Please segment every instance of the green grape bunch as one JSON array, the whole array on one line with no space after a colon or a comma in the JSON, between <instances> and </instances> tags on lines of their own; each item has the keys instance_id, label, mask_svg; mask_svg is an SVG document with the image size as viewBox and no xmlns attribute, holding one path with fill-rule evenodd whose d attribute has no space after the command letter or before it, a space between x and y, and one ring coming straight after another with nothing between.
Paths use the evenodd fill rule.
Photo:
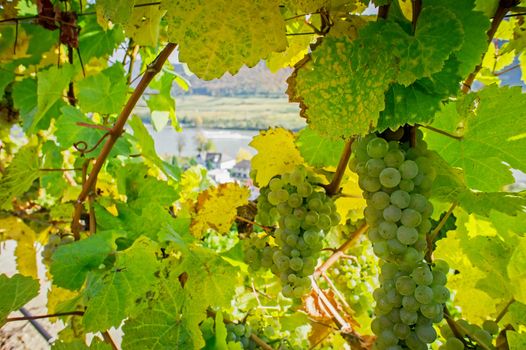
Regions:
<instances>
[{"instance_id":1,"label":"green grape bunch","mask_svg":"<svg viewBox=\"0 0 526 350\"><path fill-rule=\"evenodd\" d=\"M226 339L228 343L232 342L241 344L243 349L249 349L251 350L256 349L256 343L250 339L252 331L251 327L249 325L241 323L226 323L227 337Z\"/></svg>"},{"instance_id":2,"label":"green grape bunch","mask_svg":"<svg viewBox=\"0 0 526 350\"><path fill-rule=\"evenodd\" d=\"M416 144L412 148L409 142L389 141L373 133L353 143L353 156L349 167L359 175L359 185L367 202L364 215L369 227L368 236L373 245L373 251L379 257L381 270L379 278L380 286L374 291L373 296L376 302L375 315L371 328L377 337L375 348L379 350L413 349L412 350L428 349L428 345L436 340L437 334L433 325L443 319L444 303L450 299L450 292L445 286L449 269L446 262L437 260L432 265L424 260L427 249L426 237L432 226L430 218L434 208L427 197L437 173L430 159L426 143L422 139L422 133L418 131L416 137Z\"/></svg>"},{"instance_id":3,"label":"green grape bunch","mask_svg":"<svg viewBox=\"0 0 526 350\"><path fill-rule=\"evenodd\" d=\"M264 237L252 237L245 245L245 260L254 270L263 267L268 268L282 281L282 294L287 297L299 298L310 290L311 284L309 277L314 271L319 254L322 248L322 241L325 233L340 223L340 217L333 202L318 185L319 180L313 173L302 166L297 166L293 171L273 178L266 187L261 189L256 220L264 225L277 225L274 235L274 246Z\"/></svg>"}]
</instances>

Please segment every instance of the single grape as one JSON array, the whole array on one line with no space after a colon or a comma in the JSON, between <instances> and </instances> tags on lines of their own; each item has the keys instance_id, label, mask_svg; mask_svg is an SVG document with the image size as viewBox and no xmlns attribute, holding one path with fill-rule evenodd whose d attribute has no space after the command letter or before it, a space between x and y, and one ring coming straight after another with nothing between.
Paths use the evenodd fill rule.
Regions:
<instances>
[{"instance_id":1,"label":"single grape","mask_svg":"<svg viewBox=\"0 0 526 350\"><path fill-rule=\"evenodd\" d=\"M465 350L463 342L459 339L455 337L449 337L451 338L447 338L445 345L446 345L446 350Z\"/></svg>"},{"instance_id":2,"label":"single grape","mask_svg":"<svg viewBox=\"0 0 526 350\"><path fill-rule=\"evenodd\" d=\"M268 185L271 191L276 191L280 189L282 189L283 185L281 178L276 177L272 179L271 179Z\"/></svg>"},{"instance_id":3,"label":"single grape","mask_svg":"<svg viewBox=\"0 0 526 350\"><path fill-rule=\"evenodd\" d=\"M381 237L385 239L392 239L392 238L396 237L397 229L397 225L391 222L386 221L382 221L378 227L378 230Z\"/></svg>"},{"instance_id":4,"label":"single grape","mask_svg":"<svg viewBox=\"0 0 526 350\"><path fill-rule=\"evenodd\" d=\"M407 295L402 298L402 306L408 311L410 311L415 312L419 310L421 305L420 304L414 297L413 295Z\"/></svg>"},{"instance_id":5,"label":"single grape","mask_svg":"<svg viewBox=\"0 0 526 350\"><path fill-rule=\"evenodd\" d=\"M411 192L413 191L415 186L414 185L413 181L412 181L408 179L402 179L400 182L399 186L400 190L406 191L407 192Z\"/></svg>"},{"instance_id":6,"label":"single grape","mask_svg":"<svg viewBox=\"0 0 526 350\"><path fill-rule=\"evenodd\" d=\"M395 223L401 219L402 213L401 209L394 205L389 205L388 207L383 210L383 218L387 221Z\"/></svg>"},{"instance_id":7,"label":"single grape","mask_svg":"<svg viewBox=\"0 0 526 350\"><path fill-rule=\"evenodd\" d=\"M414 228L420 225L422 221L422 217L419 212L413 209L409 208L403 210L401 217L401 221L403 225Z\"/></svg>"},{"instance_id":8,"label":"single grape","mask_svg":"<svg viewBox=\"0 0 526 350\"><path fill-rule=\"evenodd\" d=\"M387 152L389 148L389 146L386 140L382 138L374 137L376 138L371 139L367 144L367 155L372 158L380 158L384 157Z\"/></svg>"},{"instance_id":9,"label":"single grape","mask_svg":"<svg viewBox=\"0 0 526 350\"><path fill-rule=\"evenodd\" d=\"M499 327L498 323L492 320L485 320L482 325L482 328L488 332L490 334L494 335L498 333L499 331Z\"/></svg>"},{"instance_id":10,"label":"single grape","mask_svg":"<svg viewBox=\"0 0 526 350\"><path fill-rule=\"evenodd\" d=\"M378 177L383 169L387 166L386 165L382 159L374 159L374 158L367 161L365 166L366 168L367 174L372 177Z\"/></svg>"},{"instance_id":11,"label":"single grape","mask_svg":"<svg viewBox=\"0 0 526 350\"><path fill-rule=\"evenodd\" d=\"M389 167L382 170L379 176L379 183L383 186L387 188L393 188L397 186L400 182L401 178L401 175L399 171L395 168L394 168ZM372 192L375 192L375 190L371 190L365 189Z\"/></svg>"},{"instance_id":12,"label":"single grape","mask_svg":"<svg viewBox=\"0 0 526 350\"><path fill-rule=\"evenodd\" d=\"M360 177L358 183L360 188L365 191L371 192L375 192L381 189L382 184L381 183L378 179L379 178L368 176L363 176L365 177Z\"/></svg>"},{"instance_id":13,"label":"single grape","mask_svg":"<svg viewBox=\"0 0 526 350\"><path fill-rule=\"evenodd\" d=\"M396 235L397 239L403 244L407 245L411 245L415 243L418 239L418 233L416 229L402 225L397 228Z\"/></svg>"},{"instance_id":14,"label":"single grape","mask_svg":"<svg viewBox=\"0 0 526 350\"><path fill-rule=\"evenodd\" d=\"M382 210L386 208L390 203L390 195L382 191L378 191L380 192L375 192L372 196L370 200L371 204L375 209Z\"/></svg>"},{"instance_id":15,"label":"single grape","mask_svg":"<svg viewBox=\"0 0 526 350\"><path fill-rule=\"evenodd\" d=\"M419 285L430 285L433 281L433 275L431 271L428 266L424 264L423 266L416 267L413 271L411 275L411 276L415 282Z\"/></svg>"},{"instance_id":16,"label":"single grape","mask_svg":"<svg viewBox=\"0 0 526 350\"><path fill-rule=\"evenodd\" d=\"M436 331L432 325L428 325L430 326L417 326L415 327L415 331L417 336L422 342L426 343L430 343L434 342L437 337L437 335Z\"/></svg>"},{"instance_id":17,"label":"single grape","mask_svg":"<svg viewBox=\"0 0 526 350\"><path fill-rule=\"evenodd\" d=\"M418 319L418 313L414 311L410 311L402 307L400 310L400 318L402 323L410 326L416 324L416 323Z\"/></svg>"},{"instance_id":18,"label":"single grape","mask_svg":"<svg viewBox=\"0 0 526 350\"><path fill-rule=\"evenodd\" d=\"M412 179L416 177L418 173L418 167L417 163L411 160L405 160L398 168L403 179Z\"/></svg>"},{"instance_id":19,"label":"single grape","mask_svg":"<svg viewBox=\"0 0 526 350\"><path fill-rule=\"evenodd\" d=\"M420 285L415 288L414 293L415 299L422 304L429 304L433 299L433 293L432 289L428 286L422 285Z\"/></svg>"},{"instance_id":20,"label":"single grape","mask_svg":"<svg viewBox=\"0 0 526 350\"><path fill-rule=\"evenodd\" d=\"M450 298L450 293L448 289L445 286L441 285L433 285L432 288L434 301L438 302L439 303L443 303L447 302Z\"/></svg>"},{"instance_id":21,"label":"single grape","mask_svg":"<svg viewBox=\"0 0 526 350\"><path fill-rule=\"evenodd\" d=\"M392 204L397 206L401 209L407 208L409 206L410 202L410 198L411 198L408 192L401 190L396 190L391 194L390 199L390 200Z\"/></svg>"},{"instance_id":22,"label":"single grape","mask_svg":"<svg viewBox=\"0 0 526 350\"><path fill-rule=\"evenodd\" d=\"M406 296L412 295L415 291L416 285L415 281L409 276L401 276L396 279L396 289L401 295Z\"/></svg>"},{"instance_id":23,"label":"single grape","mask_svg":"<svg viewBox=\"0 0 526 350\"><path fill-rule=\"evenodd\" d=\"M385 166L398 168L403 162L405 157L403 152L398 149L390 149L386 154L383 159L386 165Z\"/></svg>"}]
</instances>

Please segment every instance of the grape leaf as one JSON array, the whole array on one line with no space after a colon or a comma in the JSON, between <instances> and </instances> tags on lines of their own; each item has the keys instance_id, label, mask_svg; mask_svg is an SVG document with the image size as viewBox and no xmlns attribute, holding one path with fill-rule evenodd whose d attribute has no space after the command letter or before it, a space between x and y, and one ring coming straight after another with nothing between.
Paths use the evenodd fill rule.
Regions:
<instances>
[{"instance_id":1,"label":"grape leaf","mask_svg":"<svg viewBox=\"0 0 526 350\"><path fill-rule=\"evenodd\" d=\"M7 240L11 239L17 241L17 246L15 250L15 255L17 258L17 268L20 274L38 279L37 269L36 250L34 246L34 243L36 239L36 233L20 219L15 217L8 217L6 218L0 219L0 240Z\"/></svg>"},{"instance_id":2,"label":"grape leaf","mask_svg":"<svg viewBox=\"0 0 526 350\"><path fill-rule=\"evenodd\" d=\"M526 130L523 124L517 122L522 116L526 108L526 99L522 93L520 87L513 88L490 86L477 93L478 105L474 115L459 114L454 105L444 108L437 116L434 126L440 129L455 130L458 125L463 125L458 134L463 137L461 141L433 133L428 133L426 138L430 148L438 150L439 154L454 167L461 167L464 171L466 185L470 188L482 191L499 191L503 185L511 184L514 180L509 169L511 167L526 172L526 140L523 136Z\"/></svg>"},{"instance_id":3,"label":"grape leaf","mask_svg":"<svg viewBox=\"0 0 526 350\"><path fill-rule=\"evenodd\" d=\"M140 146L141 150L141 154L152 163L155 165L169 177L173 179L180 179L180 169L176 166L174 166L162 160L156 152L153 138L151 136L141 120L138 116L134 116L129 122L129 124L132 128L134 132L134 138L136 138Z\"/></svg>"},{"instance_id":4,"label":"grape leaf","mask_svg":"<svg viewBox=\"0 0 526 350\"><path fill-rule=\"evenodd\" d=\"M315 39L316 35L315 33L308 35L291 35L287 37L288 46L286 50L281 52L273 52L267 57L266 62L267 66L272 72L276 72L280 69L286 67L292 67L308 53L309 49L309 44ZM308 26L305 20L300 18L300 21L289 21L286 27L287 33L307 33L312 32L312 28Z\"/></svg>"},{"instance_id":5,"label":"grape leaf","mask_svg":"<svg viewBox=\"0 0 526 350\"><path fill-rule=\"evenodd\" d=\"M19 150L7 168L4 174L0 179L0 208L9 208L12 199L16 197L20 196L29 190L35 180L39 177L40 159L38 156L38 149L31 143L29 143Z\"/></svg>"},{"instance_id":6,"label":"grape leaf","mask_svg":"<svg viewBox=\"0 0 526 350\"><path fill-rule=\"evenodd\" d=\"M287 45L285 23L279 12L279 0L258 1L230 0L210 0L205 2L197 0L175 1L163 0L160 7L167 10L166 19L168 23L168 40L179 44L179 60L188 64L191 71L201 78L208 80L221 77L225 72L236 74L243 64L251 67L255 65L273 51L284 51Z\"/></svg>"},{"instance_id":7,"label":"grape leaf","mask_svg":"<svg viewBox=\"0 0 526 350\"><path fill-rule=\"evenodd\" d=\"M318 167L331 166L335 166L338 164L340 156L343 150L344 144L344 140L333 140L323 137L309 127L306 127L297 134L296 144L302 156L308 164Z\"/></svg>"},{"instance_id":8,"label":"grape leaf","mask_svg":"<svg viewBox=\"0 0 526 350\"><path fill-rule=\"evenodd\" d=\"M522 332L518 332L510 330L506 331L506 337L508 342L509 350L520 350L526 348L526 333Z\"/></svg>"},{"instance_id":9,"label":"grape leaf","mask_svg":"<svg viewBox=\"0 0 526 350\"><path fill-rule=\"evenodd\" d=\"M193 235L199 238L203 236L208 229L212 229L221 234L228 233L232 224L236 217L237 213L237 208L248 203L249 191L247 187L242 187L235 183L226 183L206 190L199 195L195 208L190 229Z\"/></svg>"},{"instance_id":10,"label":"grape leaf","mask_svg":"<svg viewBox=\"0 0 526 350\"><path fill-rule=\"evenodd\" d=\"M138 208L145 208L154 203L164 206L169 206L178 199L178 191L168 183L147 175L148 167L143 164L127 164L126 166L118 168L116 172L117 182L119 192L126 195L128 204L132 203Z\"/></svg>"},{"instance_id":11,"label":"grape leaf","mask_svg":"<svg viewBox=\"0 0 526 350\"><path fill-rule=\"evenodd\" d=\"M64 150L71 148L76 143L82 141L86 143L88 149L93 147L102 138L105 133L104 130L79 126L77 123L94 124L93 120L88 118L78 109L69 105L65 105L60 110L60 115L55 123L57 129L55 135L60 148ZM120 137L115 144L110 153L110 157L118 155L130 155L130 143L127 137ZM89 154L94 157L98 156L103 147L99 147Z\"/></svg>"},{"instance_id":12,"label":"grape leaf","mask_svg":"<svg viewBox=\"0 0 526 350\"><path fill-rule=\"evenodd\" d=\"M433 0L427 1L423 4L424 8L428 6L443 6L449 9L461 23L463 31L463 41L462 45L458 51L453 54L460 62L457 73L462 77L465 77L474 70L475 66L480 63L480 58L488 48L487 34L486 33L489 28L490 24L489 18L481 12L473 10L476 1L472 0L459 2L455 0ZM493 11L491 17L495 14Z\"/></svg>"},{"instance_id":13,"label":"grape leaf","mask_svg":"<svg viewBox=\"0 0 526 350\"><path fill-rule=\"evenodd\" d=\"M6 320L5 320L9 313L18 309L38 295L39 287L39 282L33 278L17 274L9 278L4 274L0 274L0 326L4 325Z\"/></svg>"},{"instance_id":14,"label":"grape leaf","mask_svg":"<svg viewBox=\"0 0 526 350\"><path fill-rule=\"evenodd\" d=\"M87 346L84 340L78 339L73 340L68 342L58 340L53 343L52 350L89 350L87 349L94 350L112 350L112 346L99 338L96 337L95 336L91 342L90 346ZM63 336L62 332L60 335Z\"/></svg>"},{"instance_id":15,"label":"grape leaf","mask_svg":"<svg viewBox=\"0 0 526 350\"><path fill-rule=\"evenodd\" d=\"M124 24L128 22L132 14L135 2L134 0L130 1L126 0L97 0L96 5L97 9L101 11L105 18L112 21L114 23Z\"/></svg>"},{"instance_id":16,"label":"grape leaf","mask_svg":"<svg viewBox=\"0 0 526 350\"><path fill-rule=\"evenodd\" d=\"M96 57L96 58L110 55L113 51L124 39L124 34L121 25L115 25L112 29L105 30L98 24L94 16L84 16L83 19L85 22L82 26L82 30L79 34L79 47L81 48L80 52L83 62L88 62L91 58Z\"/></svg>"},{"instance_id":17,"label":"grape leaf","mask_svg":"<svg viewBox=\"0 0 526 350\"><path fill-rule=\"evenodd\" d=\"M458 63L455 59L449 59L444 65L442 71L435 73L429 77L420 79L406 87L400 84L393 84L386 94L385 110L381 112L378 122L377 130L384 130L388 128L395 130L405 124L411 124L420 123L425 124L431 122L436 112L440 110L442 100L456 94L459 88L459 81L462 79L457 75Z\"/></svg>"},{"instance_id":18,"label":"grape leaf","mask_svg":"<svg viewBox=\"0 0 526 350\"><path fill-rule=\"evenodd\" d=\"M455 304L462 308L463 315L470 321L478 321L486 319L487 315L495 315L497 311L497 305L502 302L508 301L512 296L522 301L524 297L520 280L508 273L508 269L513 268L511 258L515 254L520 254L520 247L525 239L514 234L509 236L504 241L498 234L493 223L475 215L470 215L458 209L455 211L457 230L448 232L447 237L438 241L434 256L447 261L453 269L460 271L456 275L449 277L448 286L456 291Z\"/></svg>"},{"instance_id":19,"label":"grape leaf","mask_svg":"<svg viewBox=\"0 0 526 350\"><path fill-rule=\"evenodd\" d=\"M100 232L95 235L88 238L58 247L52 257L52 261L50 271L53 276L53 282L58 286L72 290L76 290L82 287L89 271L97 269L111 252L115 250L115 240L119 235L112 231Z\"/></svg>"},{"instance_id":20,"label":"grape leaf","mask_svg":"<svg viewBox=\"0 0 526 350\"><path fill-rule=\"evenodd\" d=\"M99 331L108 329L113 326L118 327L123 319L136 312L137 304L136 300L143 296L146 292L150 291L157 279L153 274L160 268L156 257L157 245L148 239L143 237L136 240L130 248L116 253L116 261L109 271L101 272L95 271L89 272L87 285L84 293L87 308L83 317L83 321L86 331Z\"/></svg>"},{"instance_id":21,"label":"grape leaf","mask_svg":"<svg viewBox=\"0 0 526 350\"><path fill-rule=\"evenodd\" d=\"M271 179L275 176L286 172L290 172L294 169L296 165L303 163L301 155L294 143L294 136L291 132L281 128L272 128L265 131L260 131L259 135L255 136L252 140L249 145L259 151L252 159L251 164L253 169L256 173L253 178L257 185L261 187L266 186Z\"/></svg>"},{"instance_id":22,"label":"grape leaf","mask_svg":"<svg viewBox=\"0 0 526 350\"><path fill-rule=\"evenodd\" d=\"M151 118L155 130L158 131L164 128L168 120L170 120L174 128L178 129L179 127L175 112L175 101L171 94L173 82L177 75L171 72L165 72L150 83L150 88L158 90L158 94L151 94L146 101L147 104L150 109L152 115ZM154 115L162 112L166 115L165 122L158 126L154 121Z\"/></svg>"},{"instance_id":23,"label":"grape leaf","mask_svg":"<svg viewBox=\"0 0 526 350\"><path fill-rule=\"evenodd\" d=\"M36 112L37 108L37 80L32 78L26 78L13 84L12 95L14 107L19 110L20 116L23 122L23 129L26 130L31 126L33 122L33 118Z\"/></svg>"},{"instance_id":24,"label":"grape leaf","mask_svg":"<svg viewBox=\"0 0 526 350\"><path fill-rule=\"evenodd\" d=\"M77 95L82 112L96 112L104 114L119 113L126 99L127 87L123 66L119 63L113 65L99 73L88 77L82 80L77 83L78 93Z\"/></svg>"},{"instance_id":25,"label":"grape leaf","mask_svg":"<svg viewBox=\"0 0 526 350\"><path fill-rule=\"evenodd\" d=\"M71 80L75 72L74 66L66 64L61 67L53 66L44 71L40 71L37 75L37 110L30 125L25 127L30 133L34 132L36 127L41 119L42 119L55 103L63 98L65 89Z\"/></svg>"},{"instance_id":26,"label":"grape leaf","mask_svg":"<svg viewBox=\"0 0 526 350\"><path fill-rule=\"evenodd\" d=\"M440 6L426 6L422 10L419 16L414 36L404 40L397 39L393 40L394 46L396 47L395 55L400 56L400 72L397 79L398 82L406 86L423 77L428 77L437 72L441 71L444 63L453 51L458 50L461 46L463 38L463 34L462 25L453 13L447 8Z\"/></svg>"},{"instance_id":27,"label":"grape leaf","mask_svg":"<svg viewBox=\"0 0 526 350\"><path fill-rule=\"evenodd\" d=\"M199 326L206 317L206 306L190 296L187 289L182 287L177 275L173 273L166 279L161 281L158 295L148 302L148 307L142 311L140 317L134 317L127 319L123 327L124 334L122 348L134 350L150 349L154 350L169 349L201 349L205 344Z\"/></svg>"},{"instance_id":28,"label":"grape leaf","mask_svg":"<svg viewBox=\"0 0 526 350\"><path fill-rule=\"evenodd\" d=\"M185 289L192 299L199 302L205 307L209 306L226 307L230 306L231 300L235 293L236 283L233 282L239 280L238 268L231 265L216 253L212 250L201 247L192 247L183 253L183 260L176 266L174 266L174 274L179 275L186 272L188 278L185 283ZM228 276L229 282L226 283L225 276Z\"/></svg>"},{"instance_id":29,"label":"grape leaf","mask_svg":"<svg viewBox=\"0 0 526 350\"><path fill-rule=\"evenodd\" d=\"M322 42L311 54L311 59L302 64L297 66L295 71L288 81L289 85L287 92L291 101L300 103L301 115L305 117L312 129L323 135L334 139L342 137L347 138L356 134L363 134L368 132L371 126L375 127L379 112L384 109L384 93L395 76L395 61L391 56L382 54L388 49L386 44L380 36L378 31L369 29L369 35L364 35L352 42L346 38L335 38L327 37ZM371 23L363 29L373 26L397 26L393 24L386 24L382 23ZM370 56L377 58L374 62L370 60Z\"/></svg>"},{"instance_id":30,"label":"grape leaf","mask_svg":"<svg viewBox=\"0 0 526 350\"><path fill-rule=\"evenodd\" d=\"M127 35L132 38L137 45L155 47L159 40L159 36L161 28L161 20L166 11L160 8L160 6L144 6L142 7L137 7L133 9L131 16L124 24L124 28ZM148 0L136 0L136 4L145 4L151 2Z\"/></svg>"},{"instance_id":31,"label":"grape leaf","mask_svg":"<svg viewBox=\"0 0 526 350\"><path fill-rule=\"evenodd\" d=\"M490 216L491 211L495 210L510 215L516 215L524 210L526 206L526 198L523 194L508 192L486 192L474 191L466 186L463 173L460 169L453 168L436 153L432 153L431 158L437 172L437 176L433 184L432 193L433 197L447 203L455 202L462 207L469 213L474 213L485 216Z\"/></svg>"},{"instance_id":32,"label":"grape leaf","mask_svg":"<svg viewBox=\"0 0 526 350\"><path fill-rule=\"evenodd\" d=\"M507 267L507 272L509 277L512 282L512 286L511 287L514 294L515 299L523 303L526 303L526 239L522 236L511 255L509 263Z\"/></svg>"}]
</instances>

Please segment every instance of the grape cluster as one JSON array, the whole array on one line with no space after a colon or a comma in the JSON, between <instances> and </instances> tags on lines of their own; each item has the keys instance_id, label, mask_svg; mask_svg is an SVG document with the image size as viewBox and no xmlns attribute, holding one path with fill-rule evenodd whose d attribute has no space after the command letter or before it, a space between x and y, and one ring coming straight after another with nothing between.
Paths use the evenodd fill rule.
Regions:
<instances>
[{"instance_id":1,"label":"grape cluster","mask_svg":"<svg viewBox=\"0 0 526 350\"><path fill-rule=\"evenodd\" d=\"M309 276L313 273L318 255L322 247L322 240L326 232L339 223L340 219L333 202L324 192L318 191L315 184L320 181L303 166L298 166L293 171L274 178L269 182L268 188L263 188L258 203L258 215L255 219L264 224L278 224L274 238L275 246L271 246L268 241L261 237L251 238L245 254L245 258L252 268L267 267L282 281L282 292L284 296L298 298L307 293L311 285Z\"/></svg>"},{"instance_id":2,"label":"grape cluster","mask_svg":"<svg viewBox=\"0 0 526 350\"><path fill-rule=\"evenodd\" d=\"M344 295L349 296L349 304L355 316L360 316L370 311L370 307L373 303L372 293L375 287L378 283L377 277L378 271L376 258L372 252L372 248L370 243L366 238L359 242L347 252L348 255L356 257L356 259L339 259L333 269L329 270L329 276L337 287Z\"/></svg>"},{"instance_id":3,"label":"grape cluster","mask_svg":"<svg viewBox=\"0 0 526 350\"><path fill-rule=\"evenodd\" d=\"M499 327L498 323L492 320L487 320L483 322L482 327L475 324L471 324L465 320L461 319L456 321L459 331L464 338L460 339L456 337L448 326L443 326L441 329L441 334L446 340L444 344L439 347L439 350L453 350L474 349L476 350L481 349L493 348L493 336L497 335L499 331Z\"/></svg>"},{"instance_id":4,"label":"grape cluster","mask_svg":"<svg viewBox=\"0 0 526 350\"><path fill-rule=\"evenodd\" d=\"M50 234L48 238L48 242L45 246L41 254L45 263L51 263L51 258L54 253L59 246L73 242L74 242L74 238L72 235L68 235Z\"/></svg>"},{"instance_id":5,"label":"grape cluster","mask_svg":"<svg viewBox=\"0 0 526 350\"><path fill-rule=\"evenodd\" d=\"M227 343L233 342L237 343L241 343L243 349L256 349L256 343L251 340L250 337L252 331L250 326L240 323L225 323L227 331L227 337L226 339Z\"/></svg>"},{"instance_id":6,"label":"grape cluster","mask_svg":"<svg viewBox=\"0 0 526 350\"><path fill-rule=\"evenodd\" d=\"M364 215L370 227L368 236L372 243L374 252L381 260L380 287L374 291L376 317L371 325L373 332L377 335L376 348L393 350L408 348L413 350L428 349L427 344L434 342L437 336L433 324L441 321L443 317L443 305L450 297L449 290L445 287L447 274L449 267L445 261L435 261L434 266L430 266L424 259L427 246L426 236L431 228L430 218L433 208L427 197L437 172L430 160L426 144L422 139L422 134L418 133L415 147L410 147L409 142L388 141L373 134L367 136L353 145L353 158L349 166L359 174L359 185L363 191L367 204Z\"/></svg>"}]
</instances>

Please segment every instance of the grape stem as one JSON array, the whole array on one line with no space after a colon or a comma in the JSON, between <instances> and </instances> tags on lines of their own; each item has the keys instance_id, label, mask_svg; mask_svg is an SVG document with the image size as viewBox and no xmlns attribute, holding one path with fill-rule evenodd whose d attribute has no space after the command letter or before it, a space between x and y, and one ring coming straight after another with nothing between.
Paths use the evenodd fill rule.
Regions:
<instances>
[{"instance_id":1,"label":"grape stem","mask_svg":"<svg viewBox=\"0 0 526 350\"><path fill-rule=\"evenodd\" d=\"M318 278L340 258L344 256L346 251L353 245L360 236L366 232L369 226L365 223L356 230L356 231L352 233L348 240L342 244L339 248L335 250L333 254L321 265L316 269L313 275L314 278Z\"/></svg>"},{"instance_id":2,"label":"grape stem","mask_svg":"<svg viewBox=\"0 0 526 350\"><path fill-rule=\"evenodd\" d=\"M261 228L266 232L269 233L273 232L274 228L272 227L265 226L257 223L257 222L247 219L241 216L236 216L236 220L243 221L243 222L257 226Z\"/></svg>"},{"instance_id":3,"label":"grape stem","mask_svg":"<svg viewBox=\"0 0 526 350\"><path fill-rule=\"evenodd\" d=\"M495 320L496 323L500 322L505 315L508 311L510 306L515 302L515 299L513 298L512 297L508 303L507 303L503 309L498 315Z\"/></svg>"},{"instance_id":4,"label":"grape stem","mask_svg":"<svg viewBox=\"0 0 526 350\"><path fill-rule=\"evenodd\" d=\"M331 182L327 185L322 185L326 192L327 196L333 196L339 192L342 179L352 152L351 151L351 147L353 142L356 138L352 138L346 142L343 150L335 173L333 177Z\"/></svg>"},{"instance_id":5,"label":"grape stem","mask_svg":"<svg viewBox=\"0 0 526 350\"><path fill-rule=\"evenodd\" d=\"M75 240L80 240L80 231L82 227L80 220L81 215L84 208L84 203L90 194L93 188L95 188L97 177L102 167L109 155L115 143L124 131L124 127L133 109L143 93L151 81L162 68L164 64L177 45L174 43L168 43L150 65L148 65L148 68L122 110L116 122L109 132L104 145L94 164L87 180L83 185L82 189L75 203L73 218L71 226Z\"/></svg>"},{"instance_id":6,"label":"grape stem","mask_svg":"<svg viewBox=\"0 0 526 350\"><path fill-rule=\"evenodd\" d=\"M440 231L444 226L447 220L453 212L457 205L457 203L453 203L449 209L440 221L432 232L428 235L427 236L427 244L426 261L430 262L432 261L433 243L438 235Z\"/></svg>"},{"instance_id":7,"label":"grape stem","mask_svg":"<svg viewBox=\"0 0 526 350\"><path fill-rule=\"evenodd\" d=\"M448 137L455 139L459 141L463 140L463 136L461 136L455 135L443 130L427 125L417 124L415 124L415 126L422 127Z\"/></svg>"},{"instance_id":8,"label":"grape stem","mask_svg":"<svg viewBox=\"0 0 526 350\"><path fill-rule=\"evenodd\" d=\"M499 4L492 21L491 26L487 32L488 42L488 46L492 42L496 32L500 24L509 10L518 4L518 0L500 0ZM471 89L471 87L477 75L482 68L482 64L478 64L473 71L467 78L464 82L462 88L462 93L468 93Z\"/></svg>"},{"instance_id":9,"label":"grape stem","mask_svg":"<svg viewBox=\"0 0 526 350\"><path fill-rule=\"evenodd\" d=\"M85 312L81 311L73 311L71 312L65 312L52 314L38 315L31 316L15 317L7 318L5 322L22 321L32 320L39 319L48 318L62 316L83 316Z\"/></svg>"}]
</instances>

